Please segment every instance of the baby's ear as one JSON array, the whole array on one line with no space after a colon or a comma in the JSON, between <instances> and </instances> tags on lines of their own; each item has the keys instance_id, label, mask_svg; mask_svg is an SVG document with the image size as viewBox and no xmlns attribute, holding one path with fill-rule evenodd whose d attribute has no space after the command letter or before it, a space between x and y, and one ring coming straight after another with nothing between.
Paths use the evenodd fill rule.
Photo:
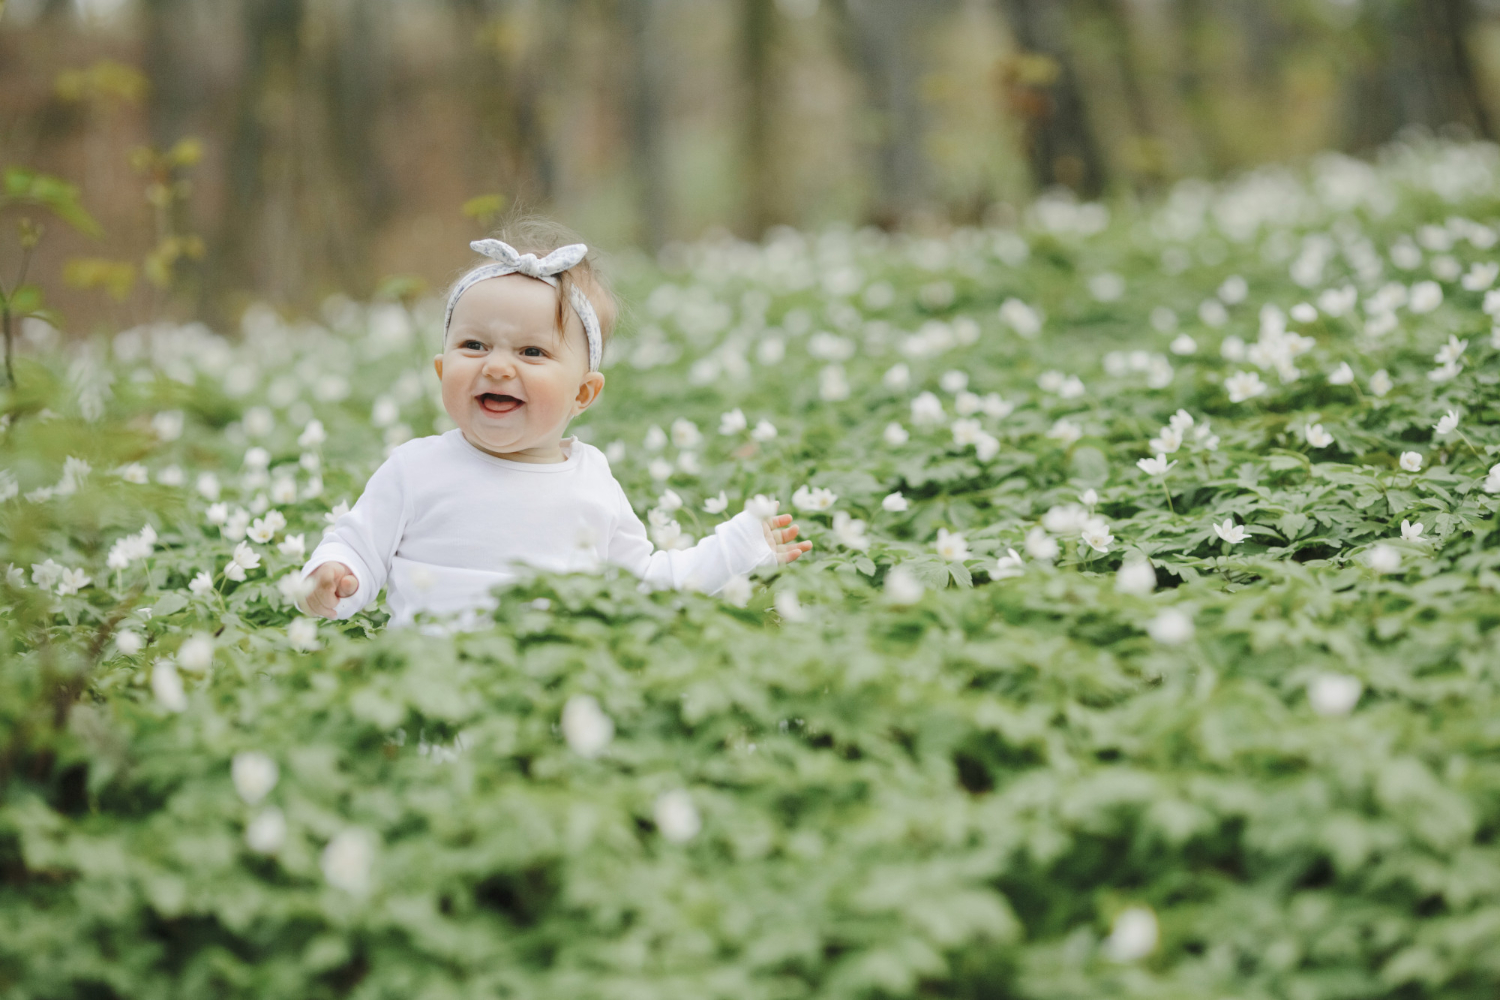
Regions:
<instances>
[{"instance_id":1,"label":"baby's ear","mask_svg":"<svg viewBox=\"0 0 1500 1000\"><path fill-rule=\"evenodd\" d=\"M434 365L437 376L441 379L442 375L443 361L443 354L434 355Z\"/></svg>"},{"instance_id":2,"label":"baby's ear","mask_svg":"<svg viewBox=\"0 0 1500 1000\"><path fill-rule=\"evenodd\" d=\"M575 414L583 411L594 403L602 392L605 382L605 377L602 372L593 371L588 373L580 384L575 400Z\"/></svg>"}]
</instances>

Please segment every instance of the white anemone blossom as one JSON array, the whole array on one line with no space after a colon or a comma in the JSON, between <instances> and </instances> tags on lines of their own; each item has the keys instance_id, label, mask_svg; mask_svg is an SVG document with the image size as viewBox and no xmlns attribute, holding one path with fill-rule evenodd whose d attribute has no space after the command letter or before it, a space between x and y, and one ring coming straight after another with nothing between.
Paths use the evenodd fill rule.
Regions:
<instances>
[{"instance_id":1,"label":"white anemone blossom","mask_svg":"<svg viewBox=\"0 0 1500 1000\"><path fill-rule=\"evenodd\" d=\"M237 793L247 805L257 805L275 786L279 779L279 768L275 761L265 753L258 751L242 751L234 756L231 767L231 777Z\"/></svg>"},{"instance_id":2,"label":"white anemone blossom","mask_svg":"<svg viewBox=\"0 0 1500 1000\"><path fill-rule=\"evenodd\" d=\"M1131 906L1120 912L1114 920L1110 934L1103 944L1104 953L1111 961L1124 964L1137 961L1151 954L1157 946L1159 938L1158 920L1152 910L1142 906Z\"/></svg>"},{"instance_id":3,"label":"white anemone blossom","mask_svg":"<svg viewBox=\"0 0 1500 1000\"><path fill-rule=\"evenodd\" d=\"M1322 448L1331 445L1334 439L1321 423L1314 423L1304 429L1304 436L1308 445L1315 448Z\"/></svg>"},{"instance_id":4,"label":"white anemone blossom","mask_svg":"<svg viewBox=\"0 0 1500 1000\"><path fill-rule=\"evenodd\" d=\"M1231 545L1239 544L1244 541L1247 536L1247 528L1242 525L1236 525L1231 517L1226 519L1222 524L1214 523L1213 529L1219 538Z\"/></svg>"},{"instance_id":5,"label":"white anemone blossom","mask_svg":"<svg viewBox=\"0 0 1500 1000\"><path fill-rule=\"evenodd\" d=\"M990 572L991 578L997 581L1022 575L1024 574L1024 561L1014 548L1008 548L1005 555L999 557L994 567Z\"/></svg>"},{"instance_id":6,"label":"white anemone blossom","mask_svg":"<svg viewBox=\"0 0 1500 1000\"><path fill-rule=\"evenodd\" d=\"M837 494L826 488L813 488L805 484L794 491L792 499L793 506L800 510L819 512L829 510L837 500Z\"/></svg>"},{"instance_id":7,"label":"white anemone blossom","mask_svg":"<svg viewBox=\"0 0 1500 1000\"><path fill-rule=\"evenodd\" d=\"M563 709L560 726L563 736L572 750L585 758L595 758L605 750L614 737L615 729L613 721L591 694L575 694L569 698Z\"/></svg>"},{"instance_id":8,"label":"white anemone blossom","mask_svg":"<svg viewBox=\"0 0 1500 1000\"><path fill-rule=\"evenodd\" d=\"M1408 472L1415 473L1421 471L1423 464L1423 459L1420 453L1412 451L1406 451L1401 453L1399 460L1399 464L1402 469Z\"/></svg>"},{"instance_id":9,"label":"white anemone blossom","mask_svg":"<svg viewBox=\"0 0 1500 1000\"><path fill-rule=\"evenodd\" d=\"M1225 379L1224 386L1232 403L1239 403L1264 394L1268 388L1256 372L1241 371L1233 374Z\"/></svg>"},{"instance_id":10,"label":"white anemone blossom","mask_svg":"<svg viewBox=\"0 0 1500 1000\"><path fill-rule=\"evenodd\" d=\"M1338 673L1325 673L1319 675L1308 685L1307 692L1309 703L1316 714L1327 717L1336 717L1348 715L1359 701L1363 691L1363 684L1358 678Z\"/></svg>"},{"instance_id":11,"label":"white anemone blossom","mask_svg":"<svg viewBox=\"0 0 1500 1000\"><path fill-rule=\"evenodd\" d=\"M946 529L940 527L934 547L940 557L950 562L966 560L970 555L965 537L962 533L950 532Z\"/></svg>"},{"instance_id":12,"label":"white anemone blossom","mask_svg":"<svg viewBox=\"0 0 1500 1000\"><path fill-rule=\"evenodd\" d=\"M148 524L138 533L121 538L114 543L108 555L106 565L111 569L124 569L133 562L150 557L153 552L157 536L153 528Z\"/></svg>"},{"instance_id":13,"label":"white anemone blossom","mask_svg":"<svg viewBox=\"0 0 1500 1000\"><path fill-rule=\"evenodd\" d=\"M1025 546L1027 553L1032 559L1042 562L1050 562L1056 559L1061 551L1057 542L1041 527L1034 527L1028 531L1025 540Z\"/></svg>"},{"instance_id":14,"label":"white anemone blossom","mask_svg":"<svg viewBox=\"0 0 1500 1000\"><path fill-rule=\"evenodd\" d=\"M834 536L842 546L859 551L866 551L870 545L870 539L865 535L866 521L859 519L854 519L842 510L834 513L832 528Z\"/></svg>"},{"instance_id":15,"label":"white anemone blossom","mask_svg":"<svg viewBox=\"0 0 1500 1000\"><path fill-rule=\"evenodd\" d=\"M902 512L908 509L909 503L902 493L898 491L887 495L882 501L882 509L888 512Z\"/></svg>"},{"instance_id":16,"label":"white anemone blossom","mask_svg":"<svg viewBox=\"0 0 1500 1000\"><path fill-rule=\"evenodd\" d=\"M1136 464L1143 471L1147 474L1154 477L1163 476L1178 463L1174 461L1168 462L1164 454L1158 454L1153 457L1139 459Z\"/></svg>"},{"instance_id":17,"label":"white anemone blossom","mask_svg":"<svg viewBox=\"0 0 1500 1000\"><path fill-rule=\"evenodd\" d=\"M1440 419L1434 428L1435 433L1439 435L1445 435L1451 433L1457 429L1460 421L1460 417L1456 410L1450 408Z\"/></svg>"},{"instance_id":18,"label":"white anemone blossom","mask_svg":"<svg viewBox=\"0 0 1500 1000\"><path fill-rule=\"evenodd\" d=\"M1085 543L1093 550L1100 553L1108 553L1115 539L1108 524L1103 518L1095 517L1090 517L1083 526L1080 536Z\"/></svg>"},{"instance_id":19,"label":"white anemone blossom","mask_svg":"<svg viewBox=\"0 0 1500 1000\"><path fill-rule=\"evenodd\" d=\"M1404 542L1421 542L1424 529L1424 525L1420 522L1413 523L1408 520L1403 519L1401 523L1401 536Z\"/></svg>"},{"instance_id":20,"label":"white anemone blossom","mask_svg":"<svg viewBox=\"0 0 1500 1000\"><path fill-rule=\"evenodd\" d=\"M224 574L227 579L234 581L244 581L246 577L246 570L258 568L260 564L260 556L252 549L248 543L242 541L235 548L229 565L224 569Z\"/></svg>"}]
</instances>

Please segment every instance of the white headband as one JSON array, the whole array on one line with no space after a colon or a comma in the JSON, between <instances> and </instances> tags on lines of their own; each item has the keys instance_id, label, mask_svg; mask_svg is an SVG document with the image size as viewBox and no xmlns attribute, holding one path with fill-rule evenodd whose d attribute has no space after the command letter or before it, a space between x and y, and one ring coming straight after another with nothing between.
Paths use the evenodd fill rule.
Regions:
<instances>
[{"instance_id":1,"label":"white headband","mask_svg":"<svg viewBox=\"0 0 1500 1000\"><path fill-rule=\"evenodd\" d=\"M479 265L464 275L454 287L448 299L443 330L444 344L456 303L464 292L481 280L517 273L541 280L555 287L561 286L557 275L582 261L587 253L586 244L573 244L562 247L539 259L532 253L520 254L507 243L494 239L470 242L471 249L493 259L495 263ZM569 285L569 301L584 326L588 342L590 372L599 370L602 359L602 335L597 315L590 301L575 282Z\"/></svg>"}]
</instances>

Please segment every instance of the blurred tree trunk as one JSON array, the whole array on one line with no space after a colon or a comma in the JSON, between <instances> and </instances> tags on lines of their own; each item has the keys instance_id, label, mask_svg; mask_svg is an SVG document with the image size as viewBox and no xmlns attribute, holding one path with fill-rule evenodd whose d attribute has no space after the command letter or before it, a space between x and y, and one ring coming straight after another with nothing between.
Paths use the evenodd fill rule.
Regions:
<instances>
[{"instance_id":1,"label":"blurred tree trunk","mask_svg":"<svg viewBox=\"0 0 1500 1000\"><path fill-rule=\"evenodd\" d=\"M1456 124L1485 139L1494 139L1493 123L1481 95L1468 42L1476 18L1470 0L1368 0L1361 8L1358 37L1363 44L1361 69L1352 78L1346 129L1348 147L1362 150L1391 139L1404 125L1415 124L1434 129Z\"/></svg>"},{"instance_id":2,"label":"blurred tree trunk","mask_svg":"<svg viewBox=\"0 0 1500 1000\"><path fill-rule=\"evenodd\" d=\"M147 94L147 115L152 144L158 148L166 148L186 134L203 98L202 72L189 55L193 39L189 36L192 0L144 0L140 7L143 38L143 64L151 82Z\"/></svg>"},{"instance_id":3,"label":"blurred tree trunk","mask_svg":"<svg viewBox=\"0 0 1500 1000\"><path fill-rule=\"evenodd\" d=\"M1207 84L1208 71L1206 63L1210 31L1205 12L1205 0L1175 0L1172 6L1172 16L1179 41L1176 71L1173 75L1176 91L1199 148L1208 162L1209 170L1216 175L1230 167L1217 131L1219 122Z\"/></svg>"},{"instance_id":4,"label":"blurred tree trunk","mask_svg":"<svg viewBox=\"0 0 1500 1000\"><path fill-rule=\"evenodd\" d=\"M287 192L278 189L287 177L292 150L277 150L274 136L289 114L294 114L302 60L300 34L304 13L303 0L241 0L242 71L235 87L236 105L229 131L224 208L219 229L212 237L203 304L210 313L226 305L229 294L252 289L265 296L284 297L294 292L286 276L300 272L304 265L300 244L287 230L295 215L279 227L273 224L271 202L284 201Z\"/></svg>"},{"instance_id":5,"label":"blurred tree trunk","mask_svg":"<svg viewBox=\"0 0 1500 1000\"><path fill-rule=\"evenodd\" d=\"M876 224L889 228L901 223L920 206L925 195L924 118L918 92L918 27L933 5L915 0L845 0L836 8L841 14L847 40L876 118L875 160L876 202L870 215Z\"/></svg>"},{"instance_id":6,"label":"blurred tree trunk","mask_svg":"<svg viewBox=\"0 0 1500 1000\"><path fill-rule=\"evenodd\" d=\"M387 99L386 84L391 72L391 49L376 23L378 0L361 0L347 8L347 15L339 20L322 76L332 157L345 196L350 197L362 221L362 228L372 231L389 217L391 202L391 184L377 146L375 124ZM366 264L362 252L357 260L349 262L353 270L364 271ZM355 239L354 246L363 247L367 240Z\"/></svg>"},{"instance_id":7,"label":"blurred tree trunk","mask_svg":"<svg viewBox=\"0 0 1500 1000\"><path fill-rule=\"evenodd\" d=\"M1044 189L1061 183L1088 197L1099 196L1108 181L1101 149L1089 123L1069 43L1064 0L1000 0L1001 10L1022 52L1008 79L1012 110L1018 114L1024 126L1026 150L1036 185Z\"/></svg>"},{"instance_id":8,"label":"blurred tree trunk","mask_svg":"<svg viewBox=\"0 0 1500 1000\"><path fill-rule=\"evenodd\" d=\"M1121 100L1125 109L1129 132L1122 149L1117 151L1116 165L1122 164L1137 186L1149 186L1161 179L1166 172L1164 149L1142 81L1142 73L1135 45L1135 27L1127 0L1087 0L1085 9L1095 22L1110 63L1110 80L1118 82Z\"/></svg>"},{"instance_id":9,"label":"blurred tree trunk","mask_svg":"<svg viewBox=\"0 0 1500 1000\"><path fill-rule=\"evenodd\" d=\"M664 245L668 231L667 166L663 140L662 103L662 81L663 61L656 21L657 0L621 0L623 23L630 50L629 141L631 162L636 186L641 244L654 252Z\"/></svg>"},{"instance_id":10,"label":"blurred tree trunk","mask_svg":"<svg viewBox=\"0 0 1500 1000\"><path fill-rule=\"evenodd\" d=\"M741 68L745 92L744 126L741 138L743 149L746 224L751 238L757 239L771 226L779 221L777 182L772 145L772 124L775 96L771 63L775 38L776 10L774 0L741 0Z\"/></svg>"}]
</instances>

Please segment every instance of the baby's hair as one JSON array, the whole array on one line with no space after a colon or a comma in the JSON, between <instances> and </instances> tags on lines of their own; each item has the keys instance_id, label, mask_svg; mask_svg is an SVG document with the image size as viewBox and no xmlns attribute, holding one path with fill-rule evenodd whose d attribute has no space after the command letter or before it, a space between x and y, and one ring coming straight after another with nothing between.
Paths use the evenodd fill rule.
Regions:
<instances>
[{"instance_id":1,"label":"baby's hair","mask_svg":"<svg viewBox=\"0 0 1500 1000\"><path fill-rule=\"evenodd\" d=\"M557 276L559 280L556 299L556 326L559 332L564 331L571 307L568 303L570 285L576 284L593 305L599 321L601 339L607 345L617 321L619 306L608 281L598 266L598 253L592 247L582 261ZM522 255L530 253L540 258L563 246L584 242L575 232L558 222L531 212L517 211L504 219L490 237L507 243Z\"/></svg>"}]
</instances>

